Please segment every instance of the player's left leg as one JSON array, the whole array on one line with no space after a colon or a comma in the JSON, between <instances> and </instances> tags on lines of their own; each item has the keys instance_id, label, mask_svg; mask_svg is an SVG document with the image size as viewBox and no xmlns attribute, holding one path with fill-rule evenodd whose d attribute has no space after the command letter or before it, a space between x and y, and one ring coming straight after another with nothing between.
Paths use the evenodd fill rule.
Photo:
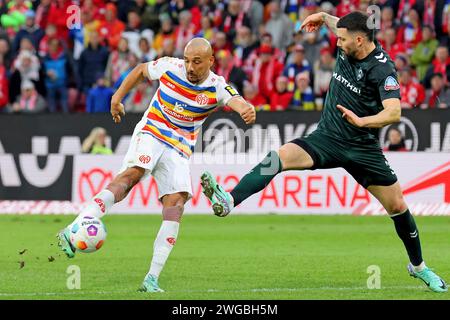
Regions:
<instances>
[{"instance_id":1,"label":"player's left leg","mask_svg":"<svg viewBox=\"0 0 450 320\"><path fill-rule=\"evenodd\" d=\"M409 210L402 194L401 187L398 182L388 186L376 185L367 186L368 191L378 199L390 216L394 223L397 234L403 242L410 260L408 267L408 271L411 276L418 278L424 281L427 286L432 290L436 292L443 292L447 291L447 286L444 281L426 266L422 256L419 232L414 219Z\"/></svg>"},{"instance_id":2,"label":"player's left leg","mask_svg":"<svg viewBox=\"0 0 450 320\"><path fill-rule=\"evenodd\" d=\"M184 205L192 196L192 188L189 161L174 150L161 145L163 151L161 156L152 173L158 188L159 197L163 205L163 221L154 243L154 250L150 268L145 278L140 291L147 292L161 292L158 283L158 278L177 239L180 222L184 209Z\"/></svg>"},{"instance_id":3,"label":"player's left leg","mask_svg":"<svg viewBox=\"0 0 450 320\"><path fill-rule=\"evenodd\" d=\"M149 271L147 274L139 291L144 292L164 292L158 285L158 279L161 272L177 239L178 235L179 227L185 204L189 200L189 195L186 191L173 194L165 195L162 199L163 209L162 213L163 217L163 221L154 243L153 252L153 256Z\"/></svg>"}]
</instances>

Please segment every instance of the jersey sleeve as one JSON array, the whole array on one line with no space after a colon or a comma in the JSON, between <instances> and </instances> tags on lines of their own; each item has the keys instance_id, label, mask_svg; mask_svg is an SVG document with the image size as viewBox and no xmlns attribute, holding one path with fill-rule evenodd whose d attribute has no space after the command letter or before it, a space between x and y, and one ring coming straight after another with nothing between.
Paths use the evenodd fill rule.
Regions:
<instances>
[{"instance_id":1,"label":"jersey sleeve","mask_svg":"<svg viewBox=\"0 0 450 320\"><path fill-rule=\"evenodd\" d=\"M383 67L376 71L376 75L375 80L377 86L381 101L392 98L396 98L400 99L400 87L398 79L397 73L394 67L383 66Z\"/></svg>"},{"instance_id":2,"label":"jersey sleeve","mask_svg":"<svg viewBox=\"0 0 450 320\"><path fill-rule=\"evenodd\" d=\"M166 71L171 70L176 68L180 62L180 60L176 58L168 57L163 57L153 61L147 63L147 68L150 80L159 80L160 78Z\"/></svg>"},{"instance_id":3,"label":"jersey sleeve","mask_svg":"<svg viewBox=\"0 0 450 320\"><path fill-rule=\"evenodd\" d=\"M240 95L235 88L225 82L226 81L222 78L223 79L219 80L216 86L217 94L217 98L218 104L219 106L223 106L227 105L227 104L231 98L235 97L240 96Z\"/></svg>"}]
</instances>

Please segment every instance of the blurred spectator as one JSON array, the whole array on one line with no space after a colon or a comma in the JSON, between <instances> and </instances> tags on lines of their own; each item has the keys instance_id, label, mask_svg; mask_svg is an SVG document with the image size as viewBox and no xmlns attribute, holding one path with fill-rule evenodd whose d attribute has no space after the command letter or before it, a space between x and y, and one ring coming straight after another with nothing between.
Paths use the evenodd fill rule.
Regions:
<instances>
[{"instance_id":1,"label":"blurred spectator","mask_svg":"<svg viewBox=\"0 0 450 320\"><path fill-rule=\"evenodd\" d=\"M421 41L422 37L421 25L420 18L418 13L414 8L409 9L407 17L408 17L407 22L405 22L398 28L397 33L397 38L395 42L402 43L406 46L408 54L411 54L413 48Z\"/></svg>"},{"instance_id":2,"label":"blurred spectator","mask_svg":"<svg viewBox=\"0 0 450 320\"><path fill-rule=\"evenodd\" d=\"M284 65L278 61L273 55L273 48L266 45L262 45L258 50L259 55L251 75L251 80L254 85L258 87L258 92L268 101L274 89L275 85L275 80L282 74Z\"/></svg>"},{"instance_id":3,"label":"blurred spectator","mask_svg":"<svg viewBox=\"0 0 450 320\"><path fill-rule=\"evenodd\" d=\"M441 73L443 76L445 84L449 86L450 74L450 63L449 48L445 46L439 46L436 50L435 57L432 62L430 67L428 69L424 81L426 87L429 88L430 86L430 82L431 76L435 73Z\"/></svg>"},{"instance_id":4,"label":"blurred spectator","mask_svg":"<svg viewBox=\"0 0 450 320\"><path fill-rule=\"evenodd\" d=\"M100 127L95 127L97 128L92 129L88 137L83 141L82 146L82 152L85 153L95 154L102 155L109 155L113 154L112 150L106 146L106 142L107 132L104 128Z\"/></svg>"},{"instance_id":5,"label":"blurred spectator","mask_svg":"<svg viewBox=\"0 0 450 320\"><path fill-rule=\"evenodd\" d=\"M170 18L167 14L162 14L160 20L161 18L161 29L156 35L154 40L153 47L158 53L158 55L160 55L162 50L163 50L163 44L166 39L171 39L174 43L176 39L174 30L171 19Z\"/></svg>"},{"instance_id":6,"label":"blurred spectator","mask_svg":"<svg viewBox=\"0 0 450 320\"><path fill-rule=\"evenodd\" d=\"M169 15L167 13L169 10L169 2L165 0L156 0L154 4L150 4L145 7L144 12L141 12L142 23L145 27L150 29L156 32L160 30L162 22L161 18L164 13L171 22ZM142 2L142 0L135 2L138 4L138 2Z\"/></svg>"},{"instance_id":7,"label":"blurred spectator","mask_svg":"<svg viewBox=\"0 0 450 320\"><path fill-rule=\"evenodd\" d=\"M235 65L234 59L230 51L224 50L219 50L216 55L216 59L218 60L220 66L216 71L216 73L224 78L226 82L234 86L240 94L242 93L244 81L247 81L247 76L243 70Z\"/></svg>"},{"instance_id":8,"label":"blurred spectator","mask_svg":"<svg viewBox=\"0 0 450 320\"><path fill-rule=\"evenodd\" d=\"M21 40L26 37L30 39L35 49L37 49L41 40L44 36L44 32L35 22L35 14L33 10L29 10L25 12L26 22L16 35L13 42L12 48L14 52L18 50Z\"/></svg>"},{"instance_id":9,"label":"blurred spectator","mask_svg":"<svg viewBox=\"0 0 450 320\"><path fill-rule=\"evenodd\" d=\"M128 22L126 28L122 34L122 37L128 40L128 44L130 49L133 53L139 53L139 39L143 38L147 39L149 43L153 42L154 34L152 30L144 28L141 24L141 20L140 17L136 11L130 11L128 14Z\"/></svg>"},{"instance_id":10,"label":"blurred spectator","mask_svg":"<svg viewBox=\"0 0 450 320\"><path fill-rule=\"evenodd\" d=\"M258 46L254 40L250 29L246 26L242 26L237 29L237 35L235 39L234 46L235 44L234 51L235 58L238 66L242 66L249 56L253 50L255 50Z\"/></svg>"},{"instance_id":11,"label":"blurred spectator","mask_svg":"<svg viewBox=\"0 0 450 320\"><path fill-rule=\"evenodd\" d=\"M225 33L228 37L228 40L231 41L235 38L236 30L243 26L251 27L250 21L245 11L241 10L241 5L240 1L236 0L230 0L226 9L223 13L219 27L219 29Z\"/></svg>"},{"instance_id":12,"label":"blurred spectator","mask_svg":"<svg viewBox=\"0 0 450 320\"><path fill-rule=\"evenodd\" d=\"M450 107L450 89L445 86L444 80L442 74L438 73L434 73L431 78L431 87L426 93L426 97L424 103L421 107L424 108L446 108Z\"/></svg>"},{"instance_id":13,"label":"blurred spectator","mask_svg":"<svg viewBox=\"0 0 450 320\"><path fill-rule=\"evenodd\" d=\"M0 56L4 57L3 58L3 65L7 68L5 69L9 69L10 66L12 61L12 52L10 49L10 44L8 40L8 38L0 38Z\"/></svg>"},{"instance_id":14,"label":"blurred spectator","mask_svg":"<svg viewBox=\"0 0 450 320\"><path fill-rule=\"evenodd\" d=\"M145 38L141 38L139 41L139 48L137 54L141 62L147 62L155 60L157 56L157 52L150 45L149 41Z\"/></svg>"},{"instance_id":15,"label":"blurred spectator","mask_svg":"<svg viewBox=\"0 0 450 320\"><path fill-rule=\"evenodd\" d=\"M156 88L151 84L145 81L138 84L136 88L132 90L129 96L125 105L125 111L129 113L141 113L146 111L149 106L149 98L156 92Z\"/></svg>"},{"instance_id":16,"label":"blurred spectator","mask_svg":"<svg viewBox=\"0 0 450 320\"><path fill-rule=\"evenodd\" d=\"M215 53L219 51L220 50L227 50L231 51L232 49L231 43L227 40L227 36L224 32L220 31L215 33L213 39L212 44L213 52Z\"/></svg>"},{"instance_id":17,"label":"blurred spectator","mask_svg":"<svg viewBox=\"0 0 450 320\"><path fill-rule=\"evenodd\" d=\"M53 24L48 24L45 30L45 33L39 43L39 47L35 49L37 49L40 57L44 57L47 55L48 51L48 44L51 39L55 38L59 38L57 34L57 29L55 25Z\"/></svg>"},{"instance_id":18,"label":"blurred spectator","mask_svg":"<svg viewBox=\"0 0 450 320\"><path fill-rule=\"evenodd\" d=\"M254 85L247 81L244 84L243 91L243 95L244 99L250 103L255 107L257 111L263 110L266 107L264 107L267 103L266 99L258 93L258 87Z\"/></svg>"},{"instance_id":19,"label":"blurred spectator","mask_svg":"<svg viewBox=\"0 0 450 320\"><path fill-rule=\"evenodd\" d=\"M51 4L48 14L48 19L47 23L55 25L57 30L57 36L67 42L69 37L69 29L67 26L68 22L71 21L70 16L72 15L72 11L68 10L68 7L72 5L72 0L54 0Z\"/></svg>"},{"instance_id":20,"label":"blurred spectator","mask_svg":"<svg viewBox=\"0 0 450 320\"><path fill-rule=\"evenodd\" d=\"M293 30L294 26L292 22L287 15L280 10L280 5L278 1L271 1L268 5L268 10L270 15L270 19L266 23L265 29L272 35L273 39L273 46L280 49L285 50L292 40L292 32L288 32L289 30Z\"/></svg>"},{"instance_id":21,"label":"blurred spectator","mask_svg":"<svg viewBox=\"0 0 450 320\"><path fill-rule=\"evenodd\" d=\"M400 71L407 67L408 67L408 56L405 54L404 54L398 53L394 59L394 61L395 67L397 71Z\"/></svg>"},{"instance_id":22,"label":"blurred spectator","mask_svg":"<svg viewBox=\"0 0 450 320\"><path fill-rule=\"evenodd\" d=\"M113 85L113 87L116 91L118 89L128 74L138 65L139 61L139 59L136 54L135 54L131 52L128 55L128 68L124 71L122 72L120 76L117 80ZM123 103L128 99L129 95L130 94L126 95L122 101Z\"/></svg>"},{"instance_id":23,"label":"blurred spectator","mask_svg":"<svg viewBox=\"0 0 450 320\"><path fill-rule=\"evenodd\" d=\"M424 101L425 97L425 91L422 85L414 80L411 75L411 70L408 66L399 72L400 91L401 101L401 108L413 108L420 105Z\"/></svg>"},{"instance_id":24,"label":"blurred spectator","mask_svg":"<svg viewBox=\"0 0 450 320\"><path fill-rule=\"evenodd\" d=\"M105 14L105 20L101 21L101 22L98 28L99 35L106 41L108 45L112 50L116 49L120 40L122 36L122 32L124 31L126 27L124 23L117 18L117 7L112 3L108 3L105 8L106 9Z\"/></svg>"},{"instance_id":25,"label":"blurred spectator","mask_svg":"<svg viewBox=\"0 0 450 320\"><path fill-rule=\"evenodd\" d=\"M101 74L97 74L97 79L96 84L93 88L89 90L86 101L86 113L106 113L110 112L111 99L114 92L111 88L107 86L105 77Z\"/></svg>"},{"instance_id":26,"label":"blurred spectator","mask_svg":"<svg viewBox=\"0 0 450 320\"><path fill-rule=\"evenodd\" d=\"M320 57L318 61L314 65L314 93L316 97L316 103L317 109L321 110L327 93L332 76L336 61L331 52L329 48L322 48L320 52Z\"/></svg>"},{"instance_id":27,"label":"blurred spectator","mask_svg":"<svg viewBox=\"0 0 450 320\"><path fill-rule=\"evenodd\" d=\"M113 85L119 78L122 73L126 71L129 67L129 62L128 60L130 51L128 44L128 40L124 38L121 38L118 44L118 47L109 54L108 62L106 67L105 76L109 85Z\"/></svg>"},{"instance_id":28,"label":"blurred spectator","mask_svg":"<svg viewBox=\"0 0 450 320\"><path fill-rule=\"evenodd\" d=\"M45 30L47 26L48 22L48 15L49 13L52 0L41 0L39 4L36 9L36 15L35 20L36 18L36 24L39 25L42 30Z\"/></svg>"},{"instance_id":29,"label":"blurred spectator","mask_svg":"<svg viewBox=\"0 0 450 320\"><path fill-rule=\"evenodd\" d=\"M407 49L406 47L403 43L397 42L396 41L396 31L393 27L389 27L384 30L385 31L380 32L382 38L381 41L383 47L391 58L393 60L395 60L398 54L406 54Z\"/></svg>"},{"instance_id":30,"label":"blurred spectator","mask_svg":"<svg viewBox=\"0 0 450 320\"><path fill-rule=\"evenodd\" d=\"M46 87L49 111L52 112L57 112L57 97L59 97L59 102L63 112L67 113L69 112L68 101L68 91L67 87L68 83L68 75L71 70L69 58L65 51L60 44L60 40L54 38L49 41L49 51L47 55L43 60L43 62L45 73L45 83Z\"/></svg>"},{"instance_id":31,"label":"blurred spectator","mask_svg":"<svg viewBox=\"0 0 450 320\"><path fill-rule=\"evenodd\" d=\"M161 49L158 53L158 54L157 58L166 57L164 56L174 57L175 55L175 43L173 39L168 38L164 40L163 45Z\"/></svg>"},{"instance_id":32,"label":"blurred spectator","mask_svg":"<svg viewBox=\"0 0 450 320\"><path fill-rule=\"evenodd\" d=\"M255 30L255 34L257 34L258 28L263 22L264 8L263 4L260 1L256 0L248 0L243 2L243 11L248 13L248 16L250 20L251 30Z\"/></svg>"},{"instance_id":33,"label":"blurred spectator","mask_svg":"<svg viewBox=\"0 0 450 320\"><path fill-rule=\"evenodd\" d=\"M10 28L13 30L11 35L18 31L21 26L24 25L26 20L25 13L33 7L31 1L19 0L14 0L7 3L8 12L0 16L0 20L1 24L5 29Z\"/></svg>"},{"instance_id":34,"label":"blurred spectator","mask_svg":"<svg viewBox=\"0 0 450 320\"><path fill-rule=\"evenodd\" d=\"M315 100L313 91L309 84L310 81L308 72L303 72L298 74L295 78L296 86L293 97L291 102L290 109L297 110L311 111L315 109L314 100Z\"/></svg>"},{"instance_id":35,"label":"blurred spectator","mask_svg":"<svg viewBox=\"0 0 450 320\"><path fill-rule=\"evenodd\" d=\"M179 25L175 29L175 55L182 58L184 51L184 49L187 43L193 38L196 31L195 25L192 22L192 16L191 11L185 10L179 13Z\"/></svg>"},{"instance_id":36,"label":"blurred spectator","mask_svg":"<svg viewBox=\"0 0 450 320\"><path fill-rule=\"evenodd\" d=\"M326 41L325 41L320 37L319 32L309 32L311 33L306 33L304 36L304 40L303 44L305 57L308 62L310 66L313 66L315 62L319 59L320 54L320 50L327 45Z\"/></svg>"},{"instance_id":37,"label":"blurred spectator","mask_svg":"<svg viewBox=\"0 0 450 320\"><path fill-rule=\"evenodd\" d=\"M273 46L273 38L271 34L267 32L262 32L259 47L265 46L266 47L271 47L272 49L272 54L273 58L283 63L284 61L285 56L285 52ZM251 73L255 64L256 60L260 59L259 58L259 48L256 48L258 49L252 51L248 58L245 62L244 66L244 70L248 73Z\"/></svg>"},{"instance_id":38,"label":"blurred spectator","mask_svg":"<svg viewBox=\"0 0 450 320\"><path fill-rule=\"evenodd\" d=\"M394 29L396 26L394 12L393 8L389 6L384 6L381 11L381 21L380 25L381 29L382 32L389 28L390 28Z\"/></svg>"},{"instance_id":39,"label":"blurred spectator","mask_svg":"<svg viewBox=\"0 0 450 320\"><path fill-rule=\"evenodd\" d=\"M284 76L281 76L276 79L275 89L270 98L270 111L282 111L286 110L289 106L294 93L287 91L288 82L288 78Z\"/></svg>"},{"instance_id":40,"label":"blurred spectator","mask_svg":"<svg viewBox=\"0 0 450 320\"><path fill-rule=\"evenodd\" d=\"M21 87L21 93L17 100L13 103L11 111L15 113L39 113L45 111L46 107L46 103L44 98L40 95L38 93L35 89L33 82L27 80L22 82Z\"/></svg>"},{"instance_id":41,"label":"blurred spectator","mask_svg":"<svg viewBox=\"0 0 450 320\"><path fill-rule=\"evenodd\" d=\"M0 113L2 113L6 108L8 104L9 98L9 87L7 75L7 69L4 64L4 60L3 55L0 54Z\"/></svg>"},{"instance_id":42,"label":"blurred spectator","mask_svg":"<svg viewBox=\"0 0 450 320\"><path fill-rule=\"evenodd\" d=\"M212 19L208 16L203 16L201 19L201 28L199 32L194 36L198 37L202 37L208 40L208 41L212 41L215 30Z\"/></svg>"},{"instance_id":43,"label":"blurred spectator","mask_svg":"<svg viewBox=\"0 0 450 320\"><path fill-rule=\"evenodd\" d=\"M405 151L409 151L406 147L404 139L400 130L396 128L390 128L388 132L388 137L387 146L382 150L385 151L400 151L398 152Z\"/></svg>"},{"instance_id":44,"label":"blurred spectator","mask_svg":"<svg viewBox=\"0 0 450 320\"><path fill-rule=\"evenodd\" d=\"M39 60L37 56L28 50L22 50L19 54L15 60L12 67L12 73L10 79L10 85L9 90L10 101L15 101L20 94L21 86L23 82L29 81L34 83L35 88L38 88L39 92L43 95L45 92L43 84L43 79L41 79L41 69Z\"/></svg>"},{"instance_id":45,"label":"blurred spectator","mask_svg":"<svg viewBox=\"0 0 450 320\"><path fill-rule=\"evenodd\" d=\"M411 56L411 64L416 67L417 75L419 81L422 81L426 74L428 68L434 56L436 50L438 46L438 41L434 38L434 34L433 30L429 25L425 25L422 30L422 41L418 43L413 52Z\"/></svg>"},{"instance_id":46,"label":"blurred spectator","mask_svg":"<svg viewBox=\"0 0 450 320\"><path fill-rule=\"evenodd\" d=\"M309 63L305 58L305 51L303 46L299 44L293 48L292 57L292 63L286 66L282 74L287 77L289 82L288 87L288 91L294 92L295 88L295 83L296 83L295 79L296 75L305 71L309 73L313 70L312 69Z\"/></svg>"},{"instance_id":47,"label":"blurred spectator","mask_svg":"<svg viewBox=\"0 0 450 320\"><path fill-rule=\"evenodd\" d=\"M100 37L97 32L93 32L90 37L89 44L88 46L82 53L79 60L79 65L78 69L81 88L82 92L87 95L89 90L95 82L95 76L100 73L104 73L108 59L108 50L104 46L100 45Z\"/></svg>"}]
</instances>

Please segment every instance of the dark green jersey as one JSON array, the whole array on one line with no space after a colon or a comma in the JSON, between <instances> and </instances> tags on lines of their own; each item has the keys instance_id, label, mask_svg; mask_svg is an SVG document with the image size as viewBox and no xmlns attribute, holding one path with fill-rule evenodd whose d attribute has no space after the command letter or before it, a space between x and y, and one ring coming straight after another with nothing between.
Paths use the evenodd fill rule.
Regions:
<instances>
[{"instance_id":1,"label":"dark green jersey","mask_svg":"<svg viewBox=\"0 0 450 320\"><path fill-rule=\"evenodd\" d=\"M400 98L399 85L397 75L394 64L388 55L376 41L376 48L365 58L361 60L356 60L346 56L342 50L338 49L336 64L327 94L321 119L318 125L318 130L326 134L334 136L340 139L364 142L377 140L378 129L358 128L349 123L345 118L342 118L342 114L336 106L339 104L354 112L358 117L363 117L377 114L383 109L382 101L391 98Z\"/></svg>"}]
</instances>

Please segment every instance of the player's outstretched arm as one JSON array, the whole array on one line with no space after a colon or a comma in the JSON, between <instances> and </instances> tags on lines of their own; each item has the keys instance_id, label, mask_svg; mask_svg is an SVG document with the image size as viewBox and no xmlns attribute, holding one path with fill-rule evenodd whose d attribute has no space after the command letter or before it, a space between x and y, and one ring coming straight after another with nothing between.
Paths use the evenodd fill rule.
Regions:
<instances>
[{"instance_id":1,"label":"player's outstretched arm","mask_svg":"<svg viewBox=\"0 0 450 320\"><path fill-rule=\"evenodd\" d=\"M320 12L308 16L303 22L300 28L300 30L304 30L308 32L313 32L318 30L324 23L329 27L331 31L335 34L337 33L337 29L336 25L339 20L339 18L328 14L324 12Z\"/></svg>"},{"instance_id":2,"label":"player's outstretched arm","mask_svg":"<svg viewBox=\"0 0 450 320\"><path fill-rule=\"evenodd\" d=\"M338 105L337 108L342 112L342 116L348 121L352 124L358 127L375 128L380 128L390 124L395 123L400 121L401 112L401 108L400 99L396 98L390 98L382 101L384 109L376 115L364 117L358 117L355 113L341 105Z\"/></svg>"},{"instance_id":3,"label":"player's outstretched arm","mask_svg":"<svg viewBox=\"0 0 450 320\"><path fill-rule=\"evenodd\" d=\"M111 106L110 111L112 115L113 119L116 123L120 123L121 117L125 115L124 107L121 101L130 91L133 88L139 83L143 81L148 75L147 63L141 63L134 68L125 78L117 90L112 97L111 102Z\"/></svg>"},{"instance_id":4,"label":"player's outstretched arm","mask_svg":"<svg viewBox=\"0 0 450 320\"><path fill-rule=\"evenodd\" d=\"M254 106L246 101L241 97L233 97L227 104L232 110L240 114L241 118L243 119L246 124L251 124L255 123L256 119L256 112Z\"/></svg>"}]
</instances>

